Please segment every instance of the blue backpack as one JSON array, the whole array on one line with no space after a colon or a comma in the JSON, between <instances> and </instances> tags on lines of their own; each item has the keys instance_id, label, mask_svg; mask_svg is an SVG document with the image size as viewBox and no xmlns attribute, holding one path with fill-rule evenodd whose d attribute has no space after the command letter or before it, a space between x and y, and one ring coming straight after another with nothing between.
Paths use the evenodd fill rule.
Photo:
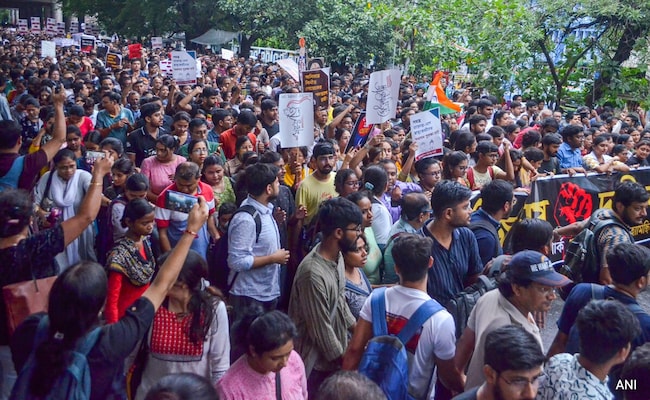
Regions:
<instances>
[{"instance_id":1,"label":"blue backpack","mask_svg":"<svg viewBox=\"0 0 650 400\"><path fill-rule=\"evenodd\" d=\"M407 323L397 335L388 334L385 305L385 287L376 289L372 292L371 299L373 338L369 341L358 368L359 372L379 385L389 400L401 400L414 399L409 393L409 371L406 344L428 319L436 313L443 310L442 306L434 300L430 300L422 304L411 317Z\"/></svg>"},{"instance_id":2,"label":"blue backpack","mask_svg":"<svg viewBox=\"0 0 650 400\"><path fill-rule=\"evenodd\" d=\"M24 168L24 164L25 156L20 156L14 160L10 169L4 176L0 177L0 192L9 189L14 189L18 188L19 181Z\"/></svg>"},{"instance_id":3,"label":"blue backpack","mask_svg":"<svg viewBox=\"0 0 650 400\"><path fill-rule=\"evenodd\" d=\"M96 343L101 332L101 327L97 327L80 339L72 354L71 361L62 375L57 379L50 392L44 399L49 400L86 400L90 398L91 392L91 376L87 358L87 355ZM10 400L27 400L38 399L30 391L30 381L36 365L35 354L36 348L47 339L49 328L49 318L45 315L39 322L34 341L34 347L26 363L20 373L10 396Z\"/></svg>"}]
</instances>

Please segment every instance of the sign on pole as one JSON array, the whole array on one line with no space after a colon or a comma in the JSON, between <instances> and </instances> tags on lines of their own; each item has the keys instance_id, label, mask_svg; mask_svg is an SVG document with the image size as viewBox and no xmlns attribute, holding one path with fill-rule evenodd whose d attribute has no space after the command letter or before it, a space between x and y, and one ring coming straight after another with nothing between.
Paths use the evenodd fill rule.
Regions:
<instances>
[{"instance_id":1,"label":"sign on pole","mask_svg":"<svg viewBox=\"0 0 650 400\"><path fill-rule=\"evenodd\" d=\"M443 154L443 143L442 130L440 118L440 108L434 108L429 110L415 114L410 117L411 134L412 138L418 145L415 155L416 160L429 157Z\"/></svg>"},{"instance_id":2,"label":"sign on pole","mask_svg":"<svg viewBox=\"0 0 650 400\"><path fill-rule=\"evenodd\" d=\"M368 98L366 107L367 113L366 119L368 124L379 124L389 120L395 116L398 101L401 72L396 69L373 72L370 77Z\"/></svg>"},{"instance_id":3,"label":"sign on pole","mask_svg":"<svg viewBox=\"0 0 650 400\"><path fill-rule=\"evenodd\" d=\"M279 95L279 129L280 140L282 148L310 146L314 143L314 134L313 93L288 93Z\"/></svg>"},{"instance_id":4,"label":"sign on pole","mask_svg":"<svg viewBox=\"0 0 650 400\"><path fill-rule=\"evenodd\" d=\"M195 56L193 57L191 53L184 51L171 51L172 71L173 78L178 85L193 85L197 83L197 77L196 79L197 72Z\"/></svg>"}]
</instances>

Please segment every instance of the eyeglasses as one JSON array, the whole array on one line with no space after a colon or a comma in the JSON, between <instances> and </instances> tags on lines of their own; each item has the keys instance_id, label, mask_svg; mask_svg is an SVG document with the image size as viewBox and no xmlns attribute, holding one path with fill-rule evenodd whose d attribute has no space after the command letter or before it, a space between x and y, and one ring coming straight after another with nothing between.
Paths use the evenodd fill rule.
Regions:
<instances>
[{"instance_id":1,"label":"eyeglasses","mask_svg":"<svg viewBox=\"0 0 650 400\"><path fill-rule=\"evenodd\" d=\"M345 185L353 187L359 187L360 183L359 181L347 181L346 180Z\"/></svg>"},{"instance_id":2,"label":"eyeglasses","mask_svg":"<svg viewBox=\"0 0 650 400\"><path fill-rule=\"evenodd\" d=\"M496 159L500 156L497 154L487 154L488 157Z\"/></svg>"},{"instance_id":3,"label":"eyeglasses","mask_svg":"<svg viewBox=\"0 0 650 400\"><path fill-rule=\"evenodd\" d=\"M208 152L208 150L206 149L195 149L191 152L194 154L207 154Z\"/></svg>"},{"instance_id":4,"label":"eyeglasses","mask_svg":"<svg viewBox=\"0 0 650 400\"><path fill-rule=\"evenodd\" d=\"M346 228L343 230L348 231L357 231L355 232L360 233L364 230L363 229L362 225L359 225L353 228Z\"/></svg>"},{"instance_id":5,"label":"eyeglasses","mask_svg":"<svg viewBox=\"0 0 650 400\"><path fill-rule=\"evenodd\" d=\"M507 384L521 390L525 389L528 384L534 387L539 386L540 382L540 378L544 375L539 375L534 377L530 380L525 378L518 377L511 380L507 380L506 378L501 375L498 376Z\"/></svg>"},{"instance_id":6,"label":"eyeglasses","mask_svg":"<svg viewBox=\"0 0 650 400\"><path fill-rule=\"evenodd\" d=\"M534 287L537 291L545 296L548 296L552 294L552 295L557 296L557 291L554 287L535 285L533 285Z\"/></svg>"}]
</instances>

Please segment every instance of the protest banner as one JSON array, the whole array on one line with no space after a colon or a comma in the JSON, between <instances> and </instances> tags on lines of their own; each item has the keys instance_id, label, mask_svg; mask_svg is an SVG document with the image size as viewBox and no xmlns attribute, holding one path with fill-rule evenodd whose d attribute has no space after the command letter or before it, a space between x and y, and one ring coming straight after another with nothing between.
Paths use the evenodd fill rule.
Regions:
<instances>
[{"instance_id":1,"label":"protest banner","mask_svg":"<svg viewBox=\"0 0 650 400\"><path fill-rule=\"evenodd\" d=\"M373 128L374 124L367 124L366 111L361 111L361 112L355 124L351 133L351 137L345 150L346 153L350 148L355 147L363 147L369 138Z\"/></svg>"},{"instance_id":2,"label":"protest banner","mask_svg":"<svg viewBox=\"0 0 650 400\"><path fill-rule=\"evenodd\" d=\"M298 64L293 59L287 58L288 59L277 60L277 64L282 68L297 82L300 80Z\"/></svg>"},{"instance_id":3,"label":"protest banner","mask_svg":"<svg viewBox=\"0 0 650 400\"><path fill-rule=\"evenodd\" d=\"M250 58L266 63L274 63L281 59L290 58L297 62L298 60L298 52L294 51L264 47L251 46L250 51Z\"/></svg>"},{"instance_id":4,"label":"protest banner","mask_svg":"<svg viewBox=\"0 0 650 400\"><path fill-rule=\"evenodd\" d=\"M46 28L45 30L48 35L52 35L52 36L56 35L57 31L57 27L56 20L53 18L47 18L46 21Z\"/></svg>"},{"instance_id":5,"label":"protest banner","mask_svg":"<svg viewBox=\"0 0 650 400\"><path fill-rule=\"evenodd\" d=\"M95 47L95 37L88 35L83 35L80 40L80 51L84 53L90 53Z\"/></svg>"},{"instance_id":6,"label":"protest banner","mask_svg":"<svg viewBox=\"0 0 650 400\"><path fill-rule=\"evenodd\" d=\"M571 177L567 175L558 175L551 178L539 178L531 184L530 195L523 192L515 192L516 202L509 216L501 220L499 235L506 248L513 238L508 236L508 232L517 221L524 218L532 218L546 220L554 227L565 226L575 222L588 219L594 211L600 208L612 208L614 191L618 183L624 181L638 182L650 190L650 167L642 167L626 173L600 174L578 174ZM642 223L631 227L631 231L637 244L650 245L650 221L647 216ZM549 257L554 264L560 264L564 256L570 238L563 238L552 243ZM480 193L475 191L471 201L472 207L476 211L481 205Z\"/></svg>"},{"instance_id":7,"label":"protest banner","mask_svg":"<svg viewBox=\"0 0 650 400\"><path fill-rule=\"evenodd\" d=\"M74 19L75 20L71 20L70 25L70 33L73 34L79 33L79 24L78 20Z\"/></svg>"},{"instance_id":8,"label":"protest banner","mask_svg":"<svg viewBox=\"0 0 650 400\"><path fill-rule=\"evenodd\" d=\"M221 55L222 59L227 60L233 60L234 56L234 52L233 51L228 49L222 48L221 51Z\"/></svg>"},{"instance_id":9,"label":"protest banner","mask_svg":"<svg viewBox=\"0 0 650 400\"><path fill-rule=\"evenodd\" d=\"M443 139L439 108L435 108L430 110L415 114L410 117L411 135L413 140L418 144L418 148L415 154L416 161L424 158L443 154Z\"/></svg>"},{"instance_id":10,"label":"protest banner","mask_svg":"<svg viewBox=\"0 0 650 400\"><path fill-rule=\"evenodd\" d=\"M31 26L31 32L34 33L40 33L41 31L41 26L40 17L32 17L30 18Z\"/></svg>"},{"instance_id":11,"label":"protest banner","mask_svg":"<svg viewBox=\"0 0 650 400\"><path fill-rule=\"evenodd\" d=\"M137 59L141 59L142 57L142 45L138 43L134 44L132 44L128 45L128 56L130 60Z\"/></svg>"},{"instance_id":12,"label":"protest banner","mask_svg":"<svg viewBox=\"0 0 650 400\"><path fill-rule=\"evenodd\" d=\"M28 21L27 19L18 19L18 27L17 32L20 33L27 33L29 32Z\"/></svg>"},{"instance_id":13,"label":"protest banner","mask_svg":"<svg viewBox=\"0 0 650 400\"><path fill-rule=\"evenodd\" d=\"M120 53L110 52L110 51L106 54L106 58L105 62L107 70L113 70L120 69L122 65L122 56Z\"/></svg>"},{"instance_id":14,"label":"protest banner","mask_svg":"<svg viewBox=\"0 0 650 400\"><path fill-rule=\"evenodd\" d=\"M194 58L190 52L180 51L171 51L171 57L172 75L177 85L193 85L198 81L196 77L197 73L195 55Z\"/></svg>"},{"instance_id":15,"label":"protest banner","mask_svg":"<svg viewBox=\"0 0 650 400\"><path fill-rule=\"evenodd\" d=\"M166 77L172 77L173 75L171 60L169 59L164 59L159 61L159 65L160 69L162 75Z\"/></svg>"},{"instance_id":16,"label":"protest banner","mask_svg":"<svg viewBox=\"0 0 650 400\"><path fill-rule=\"evenodd\" d=\"M52 59L56 58L56 43L53 41L41 41L41 58L51 57Z\"/></svg>"},{"instance_id":17,"label":"protest banner","mask_svg":"<svg viewBox=\"0 0 650 400\"><path fill-rule=\"evenodd\" d=\"M278 107L279 113L279 137L282 148L308 146L312 146L314 142L314 120L313 97L313 93L286 93L280 94Z\"/></svg>"},{"instance_id":18,"label":"protest banner","mask_svg":"<svg viewBox=\"0 0 650 400\"><path fill-rule=\"evenodd\" d=\"M379 124L389 120L395 116L396 112L398 98L401 73L398 69L373 72L370 77L368 98L366 107L367 113L366 119L368 123Z\"/></svg>"},{"instance_id":19,"label":"protest banner","mask_svg":"<svg viewBox=\"0 0 650 400\"><path fill-rule=\"evenodd\" d=\"M65 36L65 23L63 22L58 22L56 28L56 34L59 36Z\"/></svg>"},{"instance_id":20,"label":"protest banner","mask_svg":"<svg viewBox=\"0 0 650 400\"><path fill-rule=\"evenodd\" d=\"M329 99L329 76L328 72L329 68L320 70L301 71L301 81L303 85L303 92L313 93L314 97L314 105L317 110L320 105L327 107Z\"/></svg>"},{"instance_id":21,"label":"protest banner","mask_svg":"<svg viewBox=\"0 0 650 400\"><path fill-rule=\"evenodd\" d=\"M151 40L152 49L162 49L163 47L163 41L162 37L152 37Z\"/></svg>"},{"instance_id":22,"label":"protest banner","mask_svg":"<svg viewBox=\"0 0 650 400\"><path fill-rule=\"evenodd\" d=\"M59 47L67 47L74 46L78 43L74 40L76 39L68 38L54 38L53 41L54 41L56 46Z\"/></svg>"}]
</instances>

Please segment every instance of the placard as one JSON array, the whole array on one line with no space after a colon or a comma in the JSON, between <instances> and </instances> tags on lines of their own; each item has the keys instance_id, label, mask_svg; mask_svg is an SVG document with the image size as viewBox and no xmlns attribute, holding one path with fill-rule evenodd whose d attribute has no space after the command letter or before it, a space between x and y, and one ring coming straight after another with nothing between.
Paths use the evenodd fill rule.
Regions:
<instances>
[{"instance_id":1,"label":"placard","mask_svg":"<svg viewBox=\"0 0 650 400\"><path fill-rule=\"evenodd\" d=\"M106 62L105 62L107 70L113 70L120 69L122 65L122 54L114 52L108 52L106 55Z\"/></svg>"},{"instance_id":2,"label":"placard","mask_svg":"<svg viewBox=\"0 0 650 400\"><path fill-rule=\"evenodd\" d=\"M70 23L70 33L72 34L79 33L79 24L78 20L72 20Z\"/></svg>"},{"instance_id":3,"label":"placard","mask_svg":"<svg viewBox=\"0 0 650 400\"><path fill-rule=\"evenodd\" d=\"M301 71L301 81L303 85L303 91L315 94L314 95L314 99L316 110L320 105L327 107L329 103L329 76L328 72L329 68L324 69L305 71Z\"/></svg>"},{"instance_id":4,"label":"placard","mask_svg":"<svg viewBox=\"0 0 650 400\"><path fill-rule=\"evenodd\" d=\"M80 42L80 51L86 53L90 53L95 47L95 38L91 36L82 36Z\"/></svg>"},{"instance_id":5,"label":"placard","mask_svg":"<svg viewBox=\"0 0 650 400\"><path fill-rule=\"evenodd\" d=\"M370 77L368 98L366 107L367 113L366 119L368 123L379 124L387 121L395 117L396 113L399 91L401 72L397 69L372 72Z\"/></svg>"},{"instance_id":6,"label":"placard","mask_svg":"<svg viewBox=\"0 0 650 400\"><path fill-rule=\"evenodd\" d=\"M279 135L280 142L283 148L310 146L314 144L314 120L313 97L313 93L286 93L279 96Z\"/></svg>"},{"instance_id":7,"label":"placard","mask_svg":"<svg viewBox=\"0 0 650 400\"><path fill-rule=\"evenodd\" d=\"M172 51L171 54L172 76L178 85L193 85L197 83L197 77L196 79L197 71L194 51L194 58L190 52L182 51Z\"/></svg>"},{"instance_id":8,"label":"placard","mask_svg":"<svg viewBox=\"0 0 650 400\"><path fill-rule=\"evenodd\" d=\"M231 50L222 48L221 51L221 55L222 59L227 60L232 60L234 57L234 52Z\"/></svg>"},{"instance_id":9,"label":"placard","mask_svg":"<svg viewBox=\"0 0 650 400\"><path fill-rule=\"evenodd\" d=\"M128 56L130 60L137 59L141 59L142 57L142 45L138 43L134 44L132 44L128 45Z\"/></svg>"},{"instance_id":10,"label":"placard","mask_svg":"<svg viewBox=\"0 0 650 400\"><path fill-rule=\"evenodd\" d=\"M300 78L299 75L299 71L298 64L292 59L289 58L285 59L277 60L277 64L282 68L297 82L298 82Z\"/></svg>"},{"instance_id":11,"label":"placard","mask_svg":"<svg viewBox=\"0 0 650 400\"><path fill-rule=\"evenodd\" d=\"M41 26L40 17L32 17L30 18L31 26L31 32L36 33L40 33L41 31Z\"/></svg>"},{"instance_id":12,"label":"placard","mask_svg":"<svg viewBox=\"0 0 650 400\"><path fill-rule=\"evenodd\" d=\"M152 37L151 39L152 49L162 49L163 47L163 41L162 37Z\"/></svg>"},{"instance_id":13,"label":"placard","mask_svg":"<svg viewBox=\"0 0 650 400\"><path fill-rule=\"evenodd\" d=\"M346 154L350 148L355 147L363 147L369 138L373 128L374 124L368 124L366 118L366 111L362 110L355 124L351 133L351 137L345 150Z\"/></svg>"},{"instance_id":14,"label":"placard","mask_svg":"<svg viewBox=\"0 0 650 400\"><path fill-rule=\"evenodd\" d=\"M416 161L420 159L443 154L443 143L442 130L440 118L440 108L436 108L415 114L410 117L411 137L418 145L415 155Z\"/></svg>"},{"instance_id":15,"label":"placard","mask_svg":"<svg viewBox=\"0 0 650 400\"><path fill-rule=\"evenodd\" d=\"M65 34L65 23L63 22L59 22L58 21L56 30L58 35L60 36L64 36Z\"/></svg>"},{"instance_id":16,"label":"placard","mask_svg":"<svg viewBox=\"0 0 650 400\"><path fill-rule=\"evenodd\" d=\"M160 69L162 75L166 77L172 77L173 75L171 60L167 59L165 59L159 61L159 65Z\"/></svg>"},{"instance_id":17,"label":"placard","mask_svg":"<svg viewBox=\"0 0 650 400\"><path fill-rule=\"evenodd\" d=\"M56 56L56 43L53 41L41 41L41 58L51 57L53 60Z\"/></svg>"},{"instance_id":18,"label":"placard","mask_svg":"<svg viewBox=\"0 0 650 400\"><path fill-rule=\"evenodd\" d=\"M20 33L27 33L29 32L28 21L27 19L18 19L18 27L17 32Z\"/></svg>"}]
</instances>

